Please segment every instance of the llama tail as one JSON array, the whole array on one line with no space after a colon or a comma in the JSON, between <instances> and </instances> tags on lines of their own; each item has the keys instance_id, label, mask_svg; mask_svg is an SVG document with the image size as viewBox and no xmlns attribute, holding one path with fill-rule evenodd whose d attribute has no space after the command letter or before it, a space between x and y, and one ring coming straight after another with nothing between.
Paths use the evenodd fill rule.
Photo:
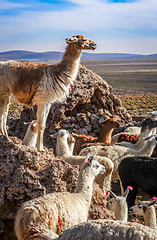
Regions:
<instances>
[{"instance_id":1,"label":"llama tail","mask_svg":"<svg viewBox=\"0 0 157 240\"><path fill-rule=\"evenodd\" d=\"M31 227L29 234L30 235L26 238L29 240L57 240L59 236L60 235L58 235L51 230L47 229L41 229L38 227Z\"/></svg>"}]
</instances>

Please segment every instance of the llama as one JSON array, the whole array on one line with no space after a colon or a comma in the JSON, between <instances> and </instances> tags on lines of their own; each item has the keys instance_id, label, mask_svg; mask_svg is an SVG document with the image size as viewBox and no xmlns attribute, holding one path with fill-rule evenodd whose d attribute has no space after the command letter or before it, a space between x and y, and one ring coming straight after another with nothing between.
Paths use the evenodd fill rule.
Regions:
<instances>
[{"instance_id":1,"label":"llama","mask_svg":"<svg viewBox=\"0 0 157 240\"><path fill-rule=\"evenodd\" d=\"M116 221L108 219L100 219L96 220L93 220L73 226L62 233L62 235L57 238L53 240L97 240L95 239L102 240L156 240L157 238L157 234L155 230L141 224L133 222L127 222L127 223L118 220ZM49 236L49 238L45 238L45 240L46 240L54 239ZM40 237L38 240L41 239Z\"/></svg>"},{"instance_id":2,"label":"llama","mask_svg":"<svg viewBox=\"0 0 157 240\"><path fill-rule=\"evenodd\" d=\"M129 195L127 199L128 206L129 208L133 206L135 204L135 200L139 190L140 189L149 195L149 197L152 197L157 194L157 179L156 175L157 171L157 158L148 157L140 156L137 156L133 157L128 157L123 159L120 164L118 168L118 171L119 175L124 191L125 191L128 185L132 185L133 186L133 190Z\"/></svg>"},{"instance_id":3,"label":"llama","mask_svg":"<svg viewBox=\"0 0 157 240\"><path fill-rule=\"evenodd\" d=\"M84 156L88 154L87 153L91 152L96 155L99 156L107 157L107 158L111 159L114 164L114 168L112 176L112 179L116 179L117 177L118 167L120 163L124 158L132 156L151 156L157 143L157 135L152 135L152 136L145 138L146 142L142 149L138 150L137 151L126 147L117 145L105 146L94 146L88 147L82 150L81 151L79 154L80 156ZM129 185L133 185L131 184L127 184L127 186Z\"/></svg>"},{"instance_id":4,"label":"llama","mask_svg":"<svg viewBox=\"0 0 157 240\"><path fill-rule=\"evenodd\" d=\"M119 137L120 139L121 134L134 135L135 135L139 136L141 132L141 127L135 126L127 126L129 127L125 127L125 129L123 131L113 135L112 138L112 144L117 144L115 143L119 142Z\"/></svg>"},{"instance_id":5,"label":"llama","mask_svg":"<svg viewBox=\"0 0 157 240\"><path fill-rule=\"evenodd\" d=\"M118 196L110 190L109 191L113 198L112 198L107 202L107 206L109 210L113 211L115 215L115 219L118 220L122 220L123 222L127 222L128 220L128 208L126 200L129 193L129 190L132 190L132 187L130 186L128 186L126 190L123 194L122 196ZM107 193L108 195L108 192Z\"/></svg>"},{"instance_id":6,"label":"llama","mask_svg":"<svg viewBox=\"0 0 157 240\"><path fill-rule=\"evenodd\" d=\"M34 120L30 122L26 123L25 121L24 124L26 125L30 124L29 125L26 132L25 136L22 142L22 144L30 147L36 147L38 133L37 122L38 121Z\"/></svg>"},{"instance_id":7,"label":"llama","mask_svg":"<svg viewBox=\"0 0 157 240\"><path fill-rule=\"evenodd\" d=\"M7 117L10 99L11 95L13 94L16 100L28 107L30 107L36 104L38 108L37 109L37 118L38 130L37 147L39 151L43 151L43 136L46 122L49 111L52 103L57 101L61 102L65 100L67 95L68 95L70 86L73 88L72 85L77 75L79 67L80 62L81 52L83 49L88 50L92 50L96 49L96 44L92 41L88 39L81 35L76 35L71 38L66 38L67 47L62 60L60 63L53 65L26 62L14 61L0 62L0 133L8 136L6 128Z\"/></svg>"},{"instance_id":8,"label":"llama","mask_svg":"<svg viewBox=\"0 0 157 240\"><path fill-rule=\"evenodd\" d=\"M157 204L156 200L152 200L154 201L143 201L139 203L136 205L135 205L129 209L129 212L131 215L136 214L134 215L144 216L145 225L148 226L153 229L157 230L156 216L155 205L157 205Z\"/></svg>"},{"instance_id":9,"label":"llama","mask_svg":"<svg viewBox=\"0 0 157 240\"><path fill-rule=\"evenodd\" d=\"M98 144L105 145L111 145L112 135L113 131L115 128L119 128L119 122L112 118L107 118L102 125L101 129L100 130L98 138L90 136L91 135L80 135L73 133L71 134L76 138L76 142L74 150L74 154L78 154L80 151L82 149L86 147Z\"/></svg>"},{"instance_id":10,"label":"llama","mask_svg":"<svg viewBox=\"0 0 157 240\"><path fill-rule=\"evenodd\" d=\"M154 111L146 113L150 115L150 116L153 120L157 120L157 111ZM152 134L156 134L157 132L157 128L155 128L154 127L153 132Z\"/></svg>"},{"instance_id":11,"label":"llama","mask_svg":"<svg viewBox=\"0 0 157 240\"><path fill-rule=\"evenodd\" d=\"M56 147L56 155L63 158L65 161L72 165L78 165L81 167L85 159L85 156L81 156L75 155L75 157L72 153L74 147L75 141L74 139L68 131L64 129L60 129L59 131L51 135L50 136L54 138L57 138ZM113 163L109 158L105 157L95 156L95 159L100 163L105 166L106 170L106 172L105 174L100 176L100 174L96 179L96 181L100 186L104 193L111 187L111 181L112 173L114 168L114 164Z\"/></svg>"},{"instance_id":12,"label":"llama","mask_svg":"<svg viewBox=\"0 0 157 240\"><path fill-rule=\"evenodd\" d=\"M99 174L104 174L105 170L104 166L95 161L92 155L88 154L83 165L82 166L79 175L76 188L75 193L63 192L57 192L33 199L24 203L18 211L15 220L15 232L18 240L27 240L30 233L32 227L37 227L49 233L49 229L50 230L58 234L62 232L70 227L74 225L82 222L87 221L89 208L91 203L92 193L92 185L95 177Z\"/></svg>"},{"instance_id":13,"label":"llama","mask_svg":"<svg viewBox=\"0 0 157 240\"><path fill-rule=\"evenodd\" d=\"M117 143L121 146L123 146L128 147L132 149L137 150L141 149L144 145L145 144L145 140L144 138L151 136L153 134L153 130L157 127L157 121L150 119L152 118L148 118L144 120L141 125L141 130L138 142L135 144L128 142L123 142ZM118 133L120 134L118 136L120 137L122 133ZM114 140L114 135L113 138Z\"/></svg>"}]
</instances>

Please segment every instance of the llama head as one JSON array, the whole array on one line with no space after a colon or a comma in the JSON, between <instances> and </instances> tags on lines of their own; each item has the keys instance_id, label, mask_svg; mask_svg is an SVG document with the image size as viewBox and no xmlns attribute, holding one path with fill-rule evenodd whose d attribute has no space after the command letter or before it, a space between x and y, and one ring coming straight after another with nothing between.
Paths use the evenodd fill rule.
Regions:
<instances>
[{"instance_id":1,"label":"llama head","mask_svg":"<svg viewBox=\"0 0 157 240\"><path fill-rule=\"evenodd\" d=\"M147 208L149 207L157 204L157 200L155 199L151 201L143 201L133 206L129 209L129 213L132 215L134 214L136 215L143 216Z\"/></svg>"},{"instance_id":2,"label":"llama head","mask_svg":"<svg viewBox=\"0 0 157 240\"><path fill-rule=\"evenodd\" d=\"M67 130L63 129L60 129L59 131L51 135L49 136L53 138L57 138L58 145L59 143L60 142L68 143L68 141L69 137L70 139L70 134Z\"/></svg>"},{"instance_id":3,"label":"llama head","mask_svg":"<svg viewBox=\"0 0 157 240\"><path fill-rule=\"evenodd\" d=\"M112 128L119 128L120 126L121 125L117 122L119 121L117 121L113 118L107 118L103 124L104 125L106 125Z\"/></svg>"},{"instance_id":4,"label":"llama head","mask_svg":"<svg viewBox=\"0 0 157 240\"><path fill-rule=\"evenodd\" d=\"M156 145L157 143L157 134L152 135L147 137L143 137L143 139L147 141L154 142Z\"/></svg>"},{"instance_id":5,"label":"llama head","mask_svg":"<svg viewBox=\"0 0 157 240\"><path fill-rule=\"evenodd\" d=\"M29 127L28 127L31 132L32 130L32 132L37 134L38 132L38 127L37 120L33 120L30 122L24 122L24 125L27 125L25 126L29 125Z\"/></svg>"},{"instance_id":6,"label":"llama head","mask_svg":"<svg viewBox=\"0 0 157 240\"><path fill-rule=\"evenodd\" d=\"M150 116L153 120L157 120L157 111L153 111L151 112L147 112L148 116L149 114Z\"/></svg>"},{"instance_id":7,"label":"llama head","mask_svg":"<svg viewBox=\"0 0 157 240\"><path fill-rule=\"evenodd\" d=\"M69 133L68 131L64 129L60 129L59 131L51 135L49 135L53 138L63 138L65 136L68 138L70 134Z\"/></svg>"},{"instance_id":8,"label":"llama head","mask_svg":"<svg viewBox=\"0 0 157 240\"><path fill-rule=\"evenodd\" d=\"M82 169L83 167L85 169L86 167L86 171L91 173L94 177L98 175L99 174L104 174L106 171L105 166L104 166L98 162L99 161L94 160L94 157L92 153L88 153L86 157L83 166L82 164Z\"/></svg>"},{"instance_id":9,"label":"llama head","mask_svg":"<svg viewBox=\"0 0 157 240\"><path fill-rule=\"evenodd\" d=\"M89 50L95 50L97 46L93 41L81 35L75 35L71 38L67 38L66 41L67 44L75 44L77 48L81 49L82 51L82 49Z\"/></svg>"},{"instance_id":10,"label":"llama head","mask_svg":"<svg viewBox=\"0 0 157 240\"><path fill-rule=\"evenodd\" d=\"M152 119L153 118L146 118L141 124L142 128L141 129L141 133L144 132L148 132L149 134L150 130L152 130L152 129L157 127L157 121ZM146 135L147 137L147 134Z\"/></svg>"},{"instance_id":11,"label":"llama head","mask_svg":"<svg viewBox=\"0 0 157 240\"><path fill-rule=\"evenodd\" d=\"M109 192L113 198L110 199L107 203L107 208L112 211L115 212L116 212L117 204L119 204L121 201L121 204L126 203L126 199L129 193L129 190L133 190L134 189L130 186L128 186L126 190L123 194L122 196L118 196L110 190L109 189L106 193L106 195L107 197Z\"/></svg>"}]
</instances>

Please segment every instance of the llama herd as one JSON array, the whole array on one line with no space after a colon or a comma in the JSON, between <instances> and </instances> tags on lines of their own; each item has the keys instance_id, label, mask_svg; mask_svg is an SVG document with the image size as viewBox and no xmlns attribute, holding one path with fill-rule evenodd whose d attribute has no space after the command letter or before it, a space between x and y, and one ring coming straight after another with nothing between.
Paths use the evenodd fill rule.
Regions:
<instances>
[{"instance_id":1,"label":"llama herd","mask_svg":"<svg viewBox=\"0 0 157 240\"><path fill-rule=\"evenodd\" d=\"M24 203L19 209L15 218L15 233L18 240L106 240L157 240L157 224L155 208L157 204L157 163L157 159L151 156L157 144L157 112L151 112L149 117L142 122L140 127L129 127L123 132L112 136L114 128L119 128L119 121L111 118L106 119L102 126L98 138L70 133L66 129L62 129L50 136L56 139L56 156L62 157L66 162L72 165L79 165L80 169L76 188L74 193L64 192L56 192L32 199ZM43 136L47 117L52 103L56 101L63 101L69 93L69 88L73 92L73 84L78 72L81 54L82 49L91 50L96 49L96 44L90 40L81 35L76 35L71 38L66 39L67 47L63 57L62 61L54 65L15 61L0 62L0 133L8 136L6 127L8 110L11 94L20 102L29 107L37 104L37 119L29 123L23 123L29 125L24 138L22 144L32 147L36 147L40 151L44 151L43 146ZM115 215L115 220L106 219L88 220L88 214L91 203L93 181L97 182L106 196L111 195L111 197L108 201L107 206ZM120 178L122 196L117 196L111 189L111 181ZM139 139L137 143L125 142L119 142L118 139L122 134L127 135L138 135ZM145 225L135 222L129 222L130 215L139 215L144 217ZM135 205L136 196L141 189L143 192L143 200L145 200L145 193L150 197L149 201L143 201L139 203Z\"/></svg>"}]
</instances>

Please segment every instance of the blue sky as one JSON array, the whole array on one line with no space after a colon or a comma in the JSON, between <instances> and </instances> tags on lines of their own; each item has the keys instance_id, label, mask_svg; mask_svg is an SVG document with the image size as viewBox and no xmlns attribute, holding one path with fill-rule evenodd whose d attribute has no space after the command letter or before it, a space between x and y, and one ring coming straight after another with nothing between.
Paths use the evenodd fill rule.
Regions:
<instances>
[{"instance_id":1,"label":"blue sky","mask_svg":"<svg viewBox=\"0 0 157 240\"><path fill-rule=\"evenodd\" d=\"M65 38L70 37L76 34L81 34L95 41L98 45L96 52L113 53L129 53L150 54L157 53L157 0L53 0L0 0L0 52L14 50L26 50L42 52L45 51L64 51L66 46L65 42Z\"/></svg>"}]
</instances>

